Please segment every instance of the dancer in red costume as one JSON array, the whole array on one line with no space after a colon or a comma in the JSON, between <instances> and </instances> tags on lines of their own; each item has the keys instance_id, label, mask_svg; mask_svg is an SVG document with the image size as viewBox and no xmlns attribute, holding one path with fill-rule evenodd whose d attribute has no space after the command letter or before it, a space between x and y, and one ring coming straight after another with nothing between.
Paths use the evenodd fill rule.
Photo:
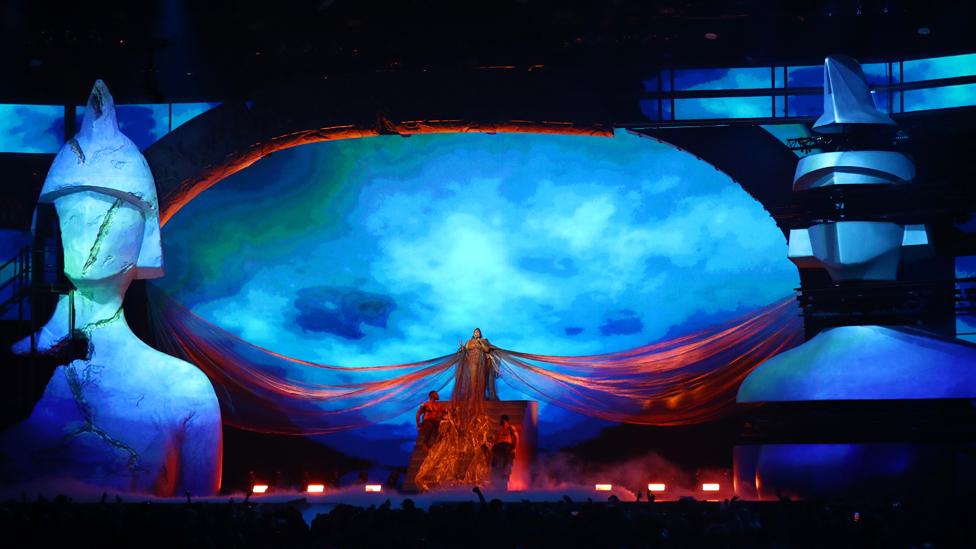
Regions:
<instances>
[{"instance_id":1,"label":"dancer in red costume","mask_svg":"<svg viewBox=\"0 0 976 549\"><path fill-rule=\"evenodd\" d=\"M509 415L502 415L500 419L500 425L495 435L492 447L491 472L492 486L498 489L506 489L514 461L519 440L518 430L510 422Z\"/></svg>"},{"instance_id":2,"label":"dancer in red costume","mask_svg":"<svg viewBox=\"0 0 976 549\"><path fill-rule=\"evenodd\" d=\"M416 416L416 420L421 442L425 449L429 451L434 442L438 439L440 424L446 415L447 411L444 405L439 402L439 394L435 391L430 391L428 400L421 405Z\"/></svg>"}]
</instances>

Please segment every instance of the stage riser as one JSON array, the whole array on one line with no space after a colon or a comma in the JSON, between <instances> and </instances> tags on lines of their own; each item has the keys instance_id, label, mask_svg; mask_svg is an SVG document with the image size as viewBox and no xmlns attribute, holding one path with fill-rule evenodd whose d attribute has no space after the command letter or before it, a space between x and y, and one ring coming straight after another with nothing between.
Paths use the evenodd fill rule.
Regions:
<instances>
[{"instance_id":1,"label":"stage riser","mask_svg":"<svg viewBox=\"0 0 976 549\"><path fill-rule=\"evenodd\" d=\"M508 485L508 490L518 490L528 488L531 478L531 467L534 460L537 440L538 418L538 403L534 401L486 401L486 412L493 425L498 425L501 415L508 415L511 423L519 429L519 443L516 454L516 458ZM419 433L408 465L407 473L403 486L403 492L414 492L418 491L415 481L416 475L427 453L420 441Z\"/></svg>"},{"instance_id":2,"label":"stage riser","mask_svg":"<svg viewBox=\"0 0 976 549\"><path fill-rule=\"evenodd\" d=\"M733 452L735 494L744 499L775 499L780 494L800 498L879 497L900 498L969 496L976 492L976 453L976 410L969 399L917 399L913 400L823 401L764 403L743 413L743 427Z\"/></svg>"},{"instance_id":3,"label":"stage riser","mask_svg":"<svg viewBox=\"0 0 976 549\"><path fill-rule=\"evenodd\" d=\"M818 444L769 444L736 446L734 450L734 494L745 500L775 499L782 495L800 499L873 497L878 498L921 498L970 497L976 493L976 459L973 444L851 443L822 443Z\"/></svg>"}]
</instances>

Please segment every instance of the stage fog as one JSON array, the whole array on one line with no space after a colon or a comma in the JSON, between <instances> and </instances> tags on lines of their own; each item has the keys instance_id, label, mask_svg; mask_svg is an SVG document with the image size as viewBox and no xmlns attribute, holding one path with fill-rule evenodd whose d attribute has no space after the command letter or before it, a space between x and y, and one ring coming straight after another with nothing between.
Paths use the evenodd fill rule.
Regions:
<instances>
[{"instance_id":1,"label":"stage fog","mask_svg":"<svg viewBox=\"0 0 976 549\"><path fill-rule=\"evenodd\" d=\"M583 355L628 349L718 323L789 295L798 284L796 268L786 259L786 240L767 212L736 183L704 162L669 145L620 131L612 138L524 134L463 134L388 136L318 143L277 152L212 187L183 208L162 230L167 276L152 283L205 319L251 343L281 354L323 364L358 366L405 363L449 354L479 326L495 346L548 355ZM412 449L416 432L412 411L374 426L314 438L348 455L369 459L379 467L404 465ZM539 403L539 450L550 452L590 439L611 424ZM503 376L499 388L501 399L528 399L505 385ZM298 367L287 375L303 376Z\"/></svg>"}]
</instances>

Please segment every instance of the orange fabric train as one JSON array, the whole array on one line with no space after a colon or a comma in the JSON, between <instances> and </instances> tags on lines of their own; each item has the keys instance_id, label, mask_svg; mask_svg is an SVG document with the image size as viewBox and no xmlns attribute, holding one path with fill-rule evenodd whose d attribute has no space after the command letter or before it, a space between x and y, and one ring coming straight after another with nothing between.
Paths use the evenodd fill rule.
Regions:
<instances>
[{"instance_id":1,"label":"orange fabric train","mask_svg":"<svg viewBox=\"0 0 976 549\"><path fill-rule=\"evenodd\" d=\"M494 349L504 383L527 395L581 414L618 422L654 425L677 425L699 423L722 417L733 410L738 385L759 363L803 341L803 327L792 296L723 325L625 351L591 356L550 356ZM151 326L159 349L197 364L212 380L221 402L224 422L237 428L284 434L322 434L360 427L392 418L416 407L430 389L441 390L453 381L453 370L459 355L453 354L409 364L355 368L324 365L288 357L251 344L201 318L150 284L149 293Z\"/></svg>"}]
</instances>

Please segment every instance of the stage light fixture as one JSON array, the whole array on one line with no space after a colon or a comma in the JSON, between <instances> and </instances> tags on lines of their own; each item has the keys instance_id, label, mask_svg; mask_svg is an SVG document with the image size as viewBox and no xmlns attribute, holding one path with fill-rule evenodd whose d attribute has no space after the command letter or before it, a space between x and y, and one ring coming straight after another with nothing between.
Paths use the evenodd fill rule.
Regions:
<instances>
[{"instance_id":1,"label":"stage light fixture","mask_svg":"<svg viewBox=\"0 0 976 549\"><path fill-rule=\"evenodd\" d=\"M666 485L663 483L650 483L646 486L649 492L662 492L666 491Z\"/></svg>"},{"instance_id":2,"label":"stage light fixture","mask_svg":"<svg viewBox=\"0 0 976 549\"><path fill-rule=\"evenodd\" d=\"M324 493L324 485L320 484L309 484L307 487L307 493Z\"/></svg>"},{"instance_id":3,"label":"stage light fixture","mask_svg":"<svg viewBox=\"0 0 976 549\"><path fill-rule=\"evenodd\" d=\"M920 27L916 30L918 34L924 36L929 35L931 32L930 28L926 27Z\"/></svg>"},{"instance_id":4,"label":"stage light fixture","mask_svg":"<svg viewBox=\"0 0 976 549\"><path fill-rule=\"evenodd\" d=\"M262 494L266 493L268 489L268 485L258 484L256 484L252 486L252 493L255 494Z\"/></svg>"},{"instance_id":5,"label":"stage light fixture","mask_svg":"<svg viewBox=\"0 0 976 549\"><path fill-rule=\"evenodd\" d=\"M365 492L369 492L378 493L382 492L382 486L378 484L366 484L365 487Z\"/></svg>"},{"instance_id":6,"label":"stage light fixture","mask_svg":"<svg viewBox=\"0 0 976 549\"><path fill-rule=\"evenodd\" d=\"M594 490L598 491L611 491L612 489L612 484L595 484Z\"/></svg>"},{"instance_id":7,"label":"stage light fixture","mask_svg":"<svg viewBox=\"0 0 976 549\"><path fill-rule=\"evenodd\" d=\"M702 483L702 491L709 492L716 492L720 490L720 485L717 483Z\"/></svg>"},{"instance_id":8,"label":"stage light fixture","mask_svg":"<svg viewBox=\"0 0 976 549\"><path fill-rule=\"evenodd\" d=\"M718 39L718 37L717 33L712 32L708 32L704 34L704 38L708 40L713 41Z\"/></svg>"}]
</instances>

